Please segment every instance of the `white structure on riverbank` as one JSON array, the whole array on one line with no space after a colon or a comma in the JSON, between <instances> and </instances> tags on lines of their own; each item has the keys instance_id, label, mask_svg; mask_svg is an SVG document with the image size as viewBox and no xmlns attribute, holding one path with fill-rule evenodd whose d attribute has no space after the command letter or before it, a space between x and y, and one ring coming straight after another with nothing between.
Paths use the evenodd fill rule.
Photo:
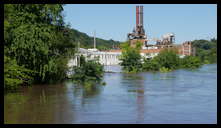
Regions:
<instances>
[{"instance_id":1,"label":"white structure on riverbank","mask_svg":"<svg viewBox=\"0 0 221 128\"><path fill-rule=\"evenodd\" d=\"M92 59L98 58L99 63L101 63L103 65L119 65L120 61L119 58L121 54L121 52L107 52L99 51L94 49L92 50L90 49L86 50L88 49L79 48L79 53L77 53L75 57L69 61L68 65L69 67L73 66L77 66L79 62L77 61L80 59L78 59L80 55L83 55L87 60Z\"/></svg>"},{"instance_id":2,"label":"white structure on riverbank","mask_svg":"<svg viewBox=\"0 0 221 128\"><path fill-rule=\"evenodd\" d=\"M79 65L79 56L82 55L88 60L98 58L98 62L103 65L119 65L121 61L120 62L119 58L121 54L121 50L116 50L104 51L100 51L95 48L91 49L89 49L79 48L78 52L75 56L74 58L69 61L68 66L70 67ZM141 56L145 58L152 58L158 55L160 49L153 48L151 49L145 49L140 51ZM180 58L182 58L186 55L182 54L179 54Z\"/></svg>"}]
</instances>

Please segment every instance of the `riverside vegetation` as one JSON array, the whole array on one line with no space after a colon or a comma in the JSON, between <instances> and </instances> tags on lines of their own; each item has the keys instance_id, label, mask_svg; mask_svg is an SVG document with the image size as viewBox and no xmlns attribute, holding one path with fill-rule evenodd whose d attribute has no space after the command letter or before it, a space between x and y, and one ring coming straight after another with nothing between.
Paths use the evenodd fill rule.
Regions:
<instances>
[{"instance_id":1,"label":"riverside vegetation","mask_svg":"<svg viewBox=\"0 0 221 128\"><path fill-rule=\"evenodd\" d=\"M120 60L122 61L120 65L123 66L123 70L126 72L132 73L142 71L155 71L166 72L181 68L192 69L199 68L202 64L215 63L216 63L217 59L217 53L216 49L217 43L216 39L211 39L210 41L204 40L197 40L193 41L193 46L196 47L196 56L186 56L183 58L179 58L178 54L176 49L165 49L161 51L160 52L157 56L151 59L142 58L140 54L139 55L139 51L141 47L141 43L137 41L137 45L134 47L130 47L128 42L123 43L121 46L122 50L122 54Z\"/></svg>"},{"instance_id":2,"label":"riverside vegetation","mask_svg":"<svg viewBox=\"0 0 221 128\"><path fill-rule=\"evenodd\" d=\"M92 86L96 84L100 84L101 83L104 72L103 65L100 64L97 59L89 60L86 61L85 57L81 55L80 58L80 65L78 66L74 66L73 68L74 73L71 77L74 81L76 83L85 86L86 88ZM105 84L104 82L101 84Z\"/></svg>"},{"instance_id":3,"label":"riverside vegetation","mask_svg":"<svg viewBox=\"0 0 221 128\"><path fill-rule=\"evenodd\" d=\"M68 32L66 32L67 28L64 24L62 15L61 13L63 9L62 5L57 4L53 5L35 4L37 5L25 4L5 4L4 7L4 73L4 88L8 90L15 89L20 85L25 84L29 85L33 83L49 83L62 81L66 77L66 73L67 67L65 66L70 56L74 55L74 51L75 47L74 43L70 40Z\"/></svg>"},{"instance_id":4,"label":"riverside vegetation","mask_svg":"<svg viewBox=\"0 0 221 128\"><path fill-rule=\"evenodd\" d=\"M141 48L141 43L139 42L137 42L135 47L130 47L129 43L127 42L121 44L122 54L120 57L120 59L122 62L120 64L125 72L129 73L132 72L130 73L134 72L138 72L141 71L142 65L141 56L139 52L139 51Z\"/></svg>"},{"instance_id":5,"label":"riverside vegetation","mask_svg":"<svg viewBox=\"0 0 221 128\"><path fill-rule=\"evenodd\" d=\"M88 36L87 35L76 30L72 29L68 25L64 23L62 13L64 5L60 4L5 4L4 7L4 90L13 90L17 89L20 85L27 85L43 83L56 83L65 80L67 76L66 73L68 70L67 64L69 59L75 55L76 49L78 42L82 42L80 47L85 47L92 42L93 38ZM118 42L111 40L103 40L98 38L97 42L99 45L99 49L108 49L112 47L112 44L118 44Z\"/></svg>"}]
</instances>

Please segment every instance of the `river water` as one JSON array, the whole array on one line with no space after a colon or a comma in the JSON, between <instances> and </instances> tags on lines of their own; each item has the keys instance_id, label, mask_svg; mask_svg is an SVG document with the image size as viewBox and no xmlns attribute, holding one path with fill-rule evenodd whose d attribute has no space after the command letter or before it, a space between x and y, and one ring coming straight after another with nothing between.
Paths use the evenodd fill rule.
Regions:
<instances>
[{"instance_id":1,"label":"river water","mask_svg":"<svg viewBox=\"0 0 221 128\"><path fill-rule=\"evenodd\" d=\"M210 64L196 70L186 70L182 69L167 73L154 73L148 72L135 74L113 73L105 73L104 78L106 84L105 86L99 85L95 87L86 89L74 84L70 80L62 84L52 85L36 85L29 87L23 87L15 93L8 93L4 95L4 122L9 123L90 123L149 123L153 124L166 123L217 123L217 64ZM112 67L118 72L119 67Z\"/></svg>"}]
</instances>

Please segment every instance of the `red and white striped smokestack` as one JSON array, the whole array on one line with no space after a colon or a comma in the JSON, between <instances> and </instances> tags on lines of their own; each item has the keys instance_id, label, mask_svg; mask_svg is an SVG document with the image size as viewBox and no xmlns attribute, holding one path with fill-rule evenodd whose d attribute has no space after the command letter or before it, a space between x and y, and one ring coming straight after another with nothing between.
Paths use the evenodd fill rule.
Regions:
<instances>
[{"instance_id":1,"label":"red and white striped smokestack","mask_svg":"<svg viewBox=\"0 0 221 128\"><path fill-rule=\"evenodd\" d=\"M139 6L136 6L136 29L138 27L139 23Z\"/></svg>"},{"instance_id":2,"label":"red and white striped smokestack","mask_svg":"<svg viewBox=\"0 0 221 128\"><path fill-rule=\"evenodd\" d=\"M139 22L140 20L140 26L143 26L143 6L140 6L140 17L139 15L140 19Z\"/></svg>"}]
</instances>

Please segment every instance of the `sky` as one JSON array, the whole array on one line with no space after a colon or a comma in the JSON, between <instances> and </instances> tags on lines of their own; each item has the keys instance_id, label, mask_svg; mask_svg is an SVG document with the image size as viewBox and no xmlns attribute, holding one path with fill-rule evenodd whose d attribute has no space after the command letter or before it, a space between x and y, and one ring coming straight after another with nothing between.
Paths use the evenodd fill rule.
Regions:
<instances>
[{"instance_id":1,"label":"sky","mask_svg":"<svg viewBox=\"0 0 221 128\"><path fill-rule=\"evenodd\" d=\"M171 32L175 34L175 42L179 44L185 41L189 41L197 39L210 39L214 37L217 38L217 4L66 4L64 6L64 10L63 14L65 23L70 25L72 29L73 28L90 36L93 36L93 32L96 31L96 37L108 40L111 39L118 41L126 41L128 33L131 33L136 23L136 5L143 5L143 21L145 31L147 38L151 39L155 38L162 39L162 35Z\"/></svg>"}]
</instances>

